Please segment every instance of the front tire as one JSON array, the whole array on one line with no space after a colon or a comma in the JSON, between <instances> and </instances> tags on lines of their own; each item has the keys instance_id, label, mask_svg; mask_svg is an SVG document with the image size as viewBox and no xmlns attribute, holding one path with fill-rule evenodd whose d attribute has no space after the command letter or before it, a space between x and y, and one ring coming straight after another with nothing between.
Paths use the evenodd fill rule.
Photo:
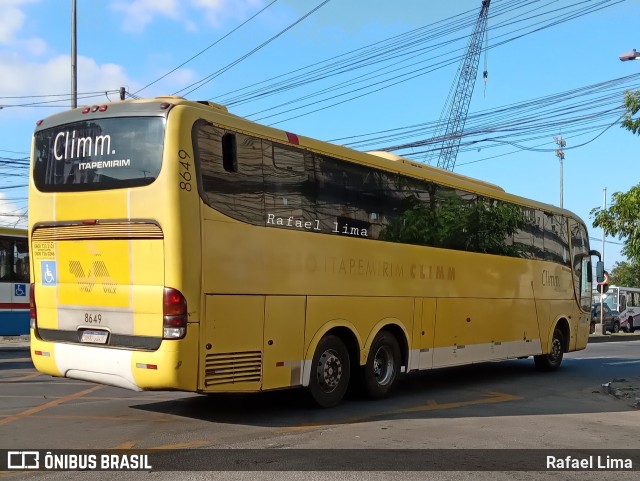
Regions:
<instances>
[{"instance_id":1,"label":"front tire","mask_svg":"<svg viewBox=\"0 0 640 481\"><path fill-rule=\"evenodd\" d=\"M400 368L401 360L400 348L397 340L394 335L387 331L382 331L377 334L370 349L366 365L363 368L363 376L364 391L367 396L372 399L377 399L386 395L392 387L394 383Z\"/></svg>"},{"instance_id":2,"label":"front tire","mask_svg":"<svg viewBox=\"0 0 640 481\"><path fill-rule=\"evenodd\" d=\"M534 362L536 367L539 371L548 372L556 370L559 368L563 359L564 349L564 337L560 329L556 328L553 335L550 352L547 354L534 356Z\"/></svg>"},{"instance_id":3,"label":"front tire","mask_svg":"<svg viewBox=\"0 0 640 481\"><path fill-rule=\"evenodd\" d=\"M613 323L612 331L610 332L614 333L618 333L620 330L620 326L618 322L617 321Z\"/></svg>"},{"instance_id":4,"label":"front tire","mask_svg":"<svg viewBox=\"0 0 640 481\"><path fill-rule=\"evenodd\" d=\"M348 388L350 376L350 361L348 351L341 339L334 335L328 335L322 338L316 349L313 359L309 386L309 390L312 399L318 406L326 408L335 406L340 403Z\"/></svg>"}]
</instances>

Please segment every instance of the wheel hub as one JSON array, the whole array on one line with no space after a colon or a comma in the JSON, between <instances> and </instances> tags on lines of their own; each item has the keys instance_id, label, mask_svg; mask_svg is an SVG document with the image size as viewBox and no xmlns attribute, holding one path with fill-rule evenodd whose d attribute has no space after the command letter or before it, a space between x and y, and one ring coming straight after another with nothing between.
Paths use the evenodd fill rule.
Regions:
<instances>
[{"instance_id":1,"label":"wheel hub","mask_svg":"<svg viewBox=\"0 0 640 481\"><path fill-rule=\"evenodd\" d=\"M377 351L374 357L373 364L373 368L376 381L380 385L385 385L389 383L394 373L394 369L393 356L390 350L387 346L382 346Z\"/></svg>"},{"instance_id":2,"label":"wheel hub","mask_svg":"<svg viewBox=\"0 0 640 481\"><path fill-rule=\"evenodd\" d=\"M331 350L327 350L320 356L317 368L317 375L320 386L324 392L331 392L338 386L342 377L342 363L335 351Z\"/></svg>"}]
</instances>

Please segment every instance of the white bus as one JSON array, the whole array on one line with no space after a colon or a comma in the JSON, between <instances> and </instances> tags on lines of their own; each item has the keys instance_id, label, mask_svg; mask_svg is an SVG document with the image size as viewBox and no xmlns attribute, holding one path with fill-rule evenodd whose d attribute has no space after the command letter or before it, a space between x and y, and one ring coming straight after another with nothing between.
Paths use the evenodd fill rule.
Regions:
<instances>
[{"instance_id":1,"label":"white bus","mask_svg":"<svg viewBox=\"0 0 640 481\"><path fill-rule=\"evenodd\" d=\"M602 302L610 307L611 309L619 312L620 324L620 329L626 332L633 332L640 327L640 288L636 288L619 286L610 286L608 290L604 295ZM594 304L600 304L600 293L595 293L593 297Z\"/></svg>"}]
</instances>

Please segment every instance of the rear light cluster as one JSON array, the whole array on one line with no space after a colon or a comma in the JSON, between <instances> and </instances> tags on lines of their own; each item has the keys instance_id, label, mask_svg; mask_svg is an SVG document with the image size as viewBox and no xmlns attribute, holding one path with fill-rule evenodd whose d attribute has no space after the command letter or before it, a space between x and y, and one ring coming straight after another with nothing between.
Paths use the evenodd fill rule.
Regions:
<instances>
[{"instance_id":1,"label":"rear light cluster","mask_svg":"<svg viewBox=\"0 0 640 481\"><path fill-rule=\"evenodd\" d=\"M84 107L81 112L83 113L81 114L86 114L90 112L95 112L100 111L98 112L103 112L107 111L108 107L107 105L103 105L97 106L99 105L95 105L90 107L88 106Z\"/></svg>"},{"instance_id":2,"label":"rear light cluster","mask_svg":"<svg viewBox=\"0 0 640 481\"><path fill-rule=\"evenodd\" d=\"M37 328L37 312L35 298L35 284L31 282L30 287L30 328L35 329Z\"/></svg>"},{"instance_id":3,"label":"rear light cluster","mask_svg":"<svg viewBox=\"0 0 640 481\"><path fill-rule=\"evenodd\" d=\"M186 331L188 318L187 309L187 303L185 298L181 292L173 288L165 287L163 297L163 339L181 339L186 335Z\"/></svg>"}]
</instances>

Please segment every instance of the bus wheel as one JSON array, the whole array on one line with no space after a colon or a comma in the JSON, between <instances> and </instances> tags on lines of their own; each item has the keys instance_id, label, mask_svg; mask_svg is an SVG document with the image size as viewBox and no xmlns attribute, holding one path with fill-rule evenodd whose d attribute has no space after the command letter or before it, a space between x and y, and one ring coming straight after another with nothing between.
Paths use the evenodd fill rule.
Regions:
<instances>
[{"instance_id":1,"label":"bus wheel","mask_svg":"<svg viewBox=\"0 0 640 481\"><path fill-rule=\"evenodd\" d=\"M347 390L350 377L350 361L348 351L340 338L334 335L327 335L319 343L313 358L309 389L313 401L320 407L333 407L341 401Z\"/></svg>"},{"instance_id":2,"label":"bus wheel","mask_svg":"<svg viewBox=\"0 0 640 481\"><path fill-rule=\"evenodd\" d=\"M377 335L372 344L368 357L367 362L363 369L363 374L364 390L366 395L373 399L379 398L385 396L391 388L397 376L400 367L401 357L399 345L395 337L389 331L381 331Z\"/></svg>"},{"instance_id":3,"label":"bus wheel","mask_svg":"<svg viewBox=\"0 0 640 481\"><path fill-rule=\"evenodd\" d=\"M556 328L554 331L550 352L544 355L538 355L534 356L534 362L537 369L541 371L553 371L558 369L563 359L564 349L564 337L560 329Z\"/></svg>"}]
</instances>

